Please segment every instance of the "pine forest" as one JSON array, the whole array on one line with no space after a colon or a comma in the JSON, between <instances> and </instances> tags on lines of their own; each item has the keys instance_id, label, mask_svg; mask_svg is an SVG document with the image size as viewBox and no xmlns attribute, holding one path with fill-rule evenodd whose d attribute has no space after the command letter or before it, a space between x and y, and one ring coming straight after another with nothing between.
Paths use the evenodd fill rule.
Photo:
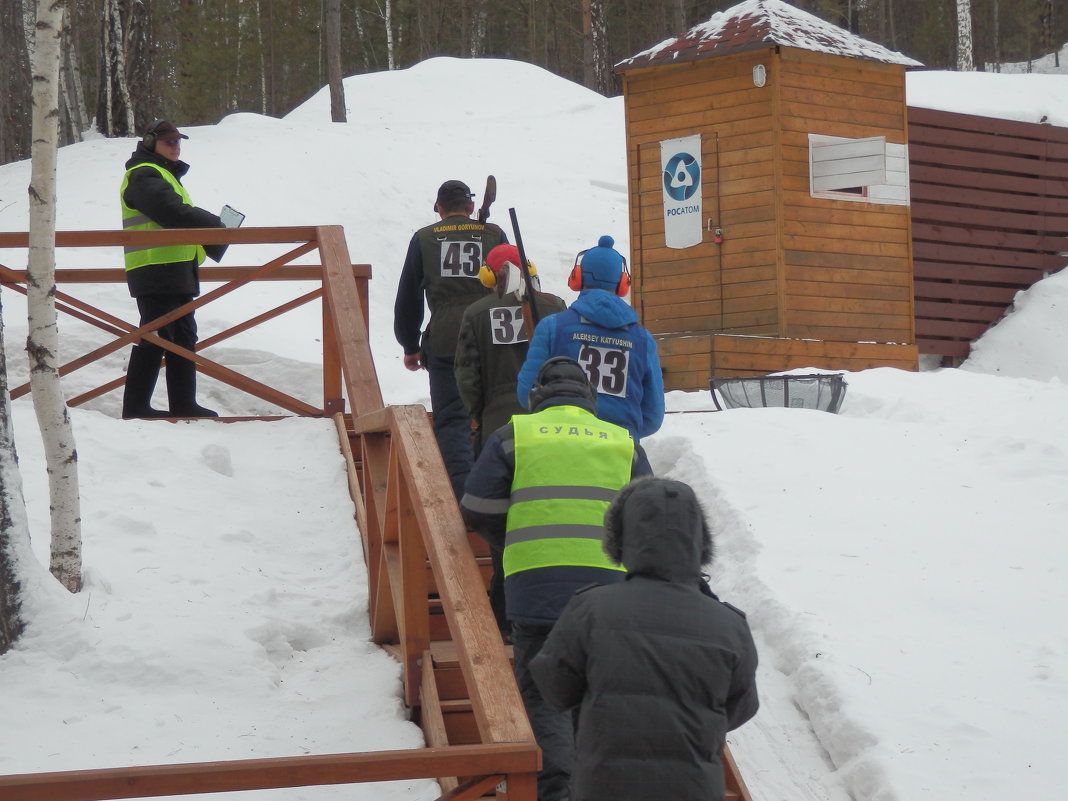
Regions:
<instances>
[{"instance_id":1,"label":"pine forest","mask_svg":"<svg viewBox=\"0 0 1068 801\"><path fill-rule=\"evenodd\" d=\"M532 63L610 96L620 91L612 65L737 4L738 0L173 0L167 3L136 0L61 0L67 12L61 71L61 145L80 140L88 130L115 137L139 133L154 119L165 117L184 125L211 124L236 111L282 116L339 76L402 68L434 56L510 58ZM1056 0L793 0L792 4L918 60L931 69L996 69L1000 63L1027 62L1057 51L1068 38L1068 20ZM0 6L0 141L0 163L28 158L30 143L30 55L36 0L5 0ZM359 108L352 108L352 121L359 121Z\"/></svg>"}]
</instances>

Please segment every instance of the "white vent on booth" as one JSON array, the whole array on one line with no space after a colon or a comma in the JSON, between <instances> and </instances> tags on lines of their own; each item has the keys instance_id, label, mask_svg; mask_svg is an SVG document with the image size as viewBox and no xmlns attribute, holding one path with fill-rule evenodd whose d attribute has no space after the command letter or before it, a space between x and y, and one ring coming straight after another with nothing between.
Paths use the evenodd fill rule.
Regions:
<instances>
[{"instance_id":1,"label":"white vent on booth","mask_svg":"<svg viewBox=\"0 0 1068 801\"><path fill-rule=\"evenodd\" d=\"M888 143L883 136L857 139L809 134L810 194L815 197L882 204L909 205L908 161L907 145Z\"/></svg>"}]
</instances>

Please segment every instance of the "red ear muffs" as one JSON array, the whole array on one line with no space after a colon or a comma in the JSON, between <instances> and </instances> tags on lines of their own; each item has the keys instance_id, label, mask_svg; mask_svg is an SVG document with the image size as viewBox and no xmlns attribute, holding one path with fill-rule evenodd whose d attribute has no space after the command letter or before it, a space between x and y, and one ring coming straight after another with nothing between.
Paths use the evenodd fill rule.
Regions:
<instances>
[{"instance_id":1,"label":"red ear muffs","mask_svg":"<svg viewBox=\"0 0 1068 801\"><path fill-rule=\"evenodd\" d=\"M571 272L568 278L568 287L574 291L579 291L583 290L581 263L580 265L581 257L586 251L582 251L576 259L576 263ZM632 281L631 277L625 258L620 280L615 290L615 294L620 297L624 297L631 291Z\"/></svg>"},{"instance_id":2,"label":"red ear muffs","mask_svg":"<svg viewBox=\"0 0 1068 801\"><path fill-rule=\"evenodd\" d=\"M582 284L582 279L581 266L576 264L570 274L567 283L569 288L574 291L581 291L583 287Z\"/></svg>"}]
</instances>

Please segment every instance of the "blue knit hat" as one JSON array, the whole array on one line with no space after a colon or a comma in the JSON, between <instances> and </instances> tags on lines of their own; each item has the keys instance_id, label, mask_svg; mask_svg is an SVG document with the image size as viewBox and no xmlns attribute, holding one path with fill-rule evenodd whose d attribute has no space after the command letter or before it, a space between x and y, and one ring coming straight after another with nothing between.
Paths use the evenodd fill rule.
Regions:
<instances>
[{"instance_id":1,"label":"blue knit hat","mask_svg":"<svg viewBox=\"0 0 1068 801\"><path fill-rule=\"evenodd\" d=\"M600 237L597 246L586 251L581 260L582 283L584 288L598 288L615 291L620 282L624 266L624 257L613 248L614 240L611 236L605 235Z\"/></svg>"}]
</instances>

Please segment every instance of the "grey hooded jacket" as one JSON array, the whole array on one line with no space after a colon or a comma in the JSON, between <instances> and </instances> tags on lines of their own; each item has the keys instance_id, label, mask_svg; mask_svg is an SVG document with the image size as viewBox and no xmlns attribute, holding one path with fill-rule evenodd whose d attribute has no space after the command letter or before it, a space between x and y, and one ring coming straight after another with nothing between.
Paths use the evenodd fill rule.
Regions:
<instances>
[{"instance_id":1,"label":"grey hooded jacket","mask_svg":"<svg viewBox=\"0 0 1068 801\"><path fill-rule=\"evenodd\" d=\"M633 801L661 798L677 801L718 801L725 793L721 759L726 733L753 717L758 707L755 679L757 652L744 614L714 598L700 572L712 556L711 537L700 506L691 488L680 482L656 478L634 481L622 490L605 515L605 552L628 569L625 582L578 592L571 601L530 667L544 697L563 709L581 705L571 801Z\"/></svg>"}]
</instances>

